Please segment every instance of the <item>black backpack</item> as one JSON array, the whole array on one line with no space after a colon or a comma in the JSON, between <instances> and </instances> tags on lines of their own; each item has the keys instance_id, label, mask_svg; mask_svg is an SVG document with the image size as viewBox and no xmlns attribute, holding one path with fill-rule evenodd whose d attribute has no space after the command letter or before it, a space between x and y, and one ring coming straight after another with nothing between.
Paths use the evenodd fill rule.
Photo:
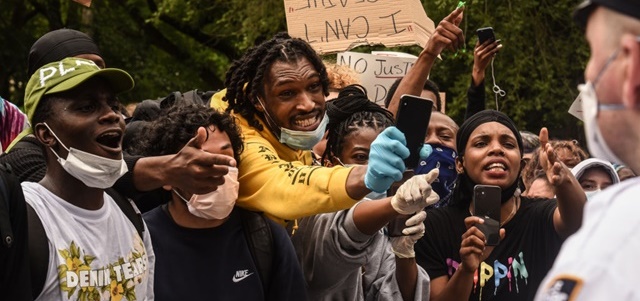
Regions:
<instances>
[{"instance_id":1,"label":"black backpack","mask_svg":"<svg viewBox=\"0 0 640 301\"><path fill-rule=\"evenodd\" d=\"M208 105L211 98L217 91L202 91L195 89L183 93L178 91L174 91L164 98L160 100L159 105L161 110L165 110L174 106L179 106L191 104L195 104Z\"/></svg>"},{"instance_id":2,"label":"black backpack","mask_svg":"<svg viewBox=\"0 0 640 301\"><path fill-rule=\"evenodd\" d=\"M273 236L267 218L261 213L240 209L239 211L243 226L244 233L253 259L259 273L263 288L265 298L268 298L269 287L271 276L273 260L274 250Z\"/></svg>"},{"instance_id":3,"label":"black backpack","mask_svg":"<svg viewBox=\"0 0 640 301\"><path fill-rule=\"evenodd\" d=\"M0 163L0 238L3 242L0 242L0 291L2 291L2 299L16 301L33 300L31 295L30 276L27 267L29 263L27 248L27 226L26 205L19 180L11 174L10 168Z\"/></svg>"}]
</instances>

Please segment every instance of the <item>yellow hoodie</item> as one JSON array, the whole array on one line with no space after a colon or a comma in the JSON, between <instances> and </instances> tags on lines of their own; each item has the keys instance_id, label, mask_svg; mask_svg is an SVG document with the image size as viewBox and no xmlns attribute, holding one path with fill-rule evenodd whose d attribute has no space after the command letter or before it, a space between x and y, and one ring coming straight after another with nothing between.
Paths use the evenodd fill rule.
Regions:
<instances>
[{"instance_id":1,"label":"yellow hoodie","mask_svg":"<svg viewBox=\"0 0 640 301\"><path fill-rule=\"evenodd\" d=\"M350 198L346 191L346 184L347 178L352 168L311 166L312 162L312 156L310 151L295 150L280 142L266 126L262 120L258 119L265 129L261 131L249 126L248 121L238 114L234 114L236 122L241 129L244 141L244 150L240 157L238 180L240 184L239 195L237 202L238 206L255 211L264 212L266 216L283 225L290 220L321 213L338 211L352 207L358 200ZM211 107L221 110L227 107L227 103L221 100L227 91L223 90L214 95L211 101Z\"/></svg>"}]
</instances>

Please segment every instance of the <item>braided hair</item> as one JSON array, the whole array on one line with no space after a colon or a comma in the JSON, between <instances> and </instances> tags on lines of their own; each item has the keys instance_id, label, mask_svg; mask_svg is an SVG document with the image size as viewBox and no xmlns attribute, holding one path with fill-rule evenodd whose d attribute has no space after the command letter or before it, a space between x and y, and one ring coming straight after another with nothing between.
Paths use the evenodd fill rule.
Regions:
<instances>
[{"instance_id":1,"label":"braided hair","mask_svg":"<svg viewBox=\"0 0 640 301\"><path fill-rule=\"evenodd\" d=\"M255 108L256 96L264 96L264 80L274 62L296 62L304 57L308 60L319 74L324 96L328 95L329 81L325 67L320 58L308 43L301 39L290 37L285 31L277 34L271 39L257 46L250 49L239 59L233 62L226 75L225 85L227 90L223 100L229 103L227 111L238 113L248 121L249 125L261 131L264 127L255 119L255 115L265 117Z\"/></svg>"},{"instance_id":2,"label":"braided hair","mask_svg":"<svg viewBox=\"0 0 640 301\"><path fill-rule=\"evenodd\" d=\"M322 163L329 159L332 156L339 156L341 153L345 137L352 133L361 129L364 127L368 127L380 132L385 128L394 124L393 114L389 111L376 104L368 99L366 93L366 89L360 85L351 85L344 88L339 94L337 98L326 103L326 111L329 118L329 122L327 126L328 131L326 149L322 156Z\"/></svg>"}]
</instances>

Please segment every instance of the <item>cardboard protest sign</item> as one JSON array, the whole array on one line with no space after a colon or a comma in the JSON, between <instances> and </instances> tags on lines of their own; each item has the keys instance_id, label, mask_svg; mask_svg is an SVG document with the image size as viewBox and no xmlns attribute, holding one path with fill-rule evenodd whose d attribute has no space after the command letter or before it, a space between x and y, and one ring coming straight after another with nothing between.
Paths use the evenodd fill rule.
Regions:
<instances>
[{"instance_id":1,"label":"cardboard protest sign","mask_svg":"<svg viewBox=\"0 0 640 301\"><path fill-rule=\"evenodd\" d=\"M285 6L288 31L291 36L304 39L320 54L332 53L349 50L360 45L382 44L388 47L404 45L416 45L424 46L435 30L434 22L428 18L420 1L415 0L285 0Z\"/></svg>"},{"instance_id":2,"label":"cardboard protest sign","mask_svg":"<svg viewBox=\"0 0 640 301\"><path fill-rule=\"evenodd\" d=\"M357 72L362 85L366 88L369 99L382 106L387 95L388 90L397 79L405 76L410 68L414 65L417 57L406 54L395 53L398 55L390 56L394 54L388 52L384 52L385 55L379 55L363 53L349 52L344 52L337 55L337 64L342 65L347 65Z\"/></svg>"}]
</instances>

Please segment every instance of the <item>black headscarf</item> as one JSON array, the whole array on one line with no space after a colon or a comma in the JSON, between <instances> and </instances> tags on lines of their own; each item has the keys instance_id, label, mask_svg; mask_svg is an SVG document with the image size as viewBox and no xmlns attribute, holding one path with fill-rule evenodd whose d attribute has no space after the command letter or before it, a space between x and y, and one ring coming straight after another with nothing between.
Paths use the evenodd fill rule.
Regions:
<instances>
[{"instance_id":1,"label":"black headscarf","mask_svg":"<svg viewBox=\"0 0 640 301\"><path fill-rule=\"evenodd\" d=\"M101 56L99 49L95 42L87 34L71 29L59 29L47 33L37 40L30 49L28 60L28 74L30 76L41 67L49 63L59 61L67 57L73 57L82 54L94 54Z\"/></svg>"},{"instance_id":2,"label":"black headscarf","mask_svg":"<svg viewBox=\"0 0 640 301\"><path fill-rule=\"evenodd\" d=\"M462 162L464 159L465 149L471 134L476 128L485 123L492 122L497 122L508 128L514 135L516 139L521 159L523 155L523 145L522 138L514 122L506 114L493 110L485 110L475 114L464 122L458 131L456 141L457 145L458 159ZM473 189L476 184L468 176L466 173L459 174L450 204L453 206L467 206L471 200ZM518 176L515 182L506 189L502 190L502 201L503 203L510 199L516 192L519 186L521 167Z\"/></svg>"}]
</instances>

